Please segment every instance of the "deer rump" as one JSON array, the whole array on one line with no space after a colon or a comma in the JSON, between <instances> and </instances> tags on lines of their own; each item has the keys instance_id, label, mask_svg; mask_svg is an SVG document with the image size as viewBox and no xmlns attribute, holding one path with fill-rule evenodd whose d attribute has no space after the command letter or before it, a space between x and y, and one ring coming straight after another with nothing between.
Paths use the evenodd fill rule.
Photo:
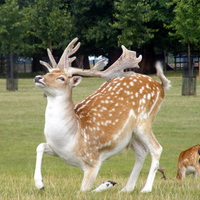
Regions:
<instances>
[{"instance_id":1,"label":"deer rump","mask_svg":"<svg viewBox=\"0 0 200 200\"><path fill-rule=\"evenodd\" d=\"M45 62L41 62L50 72L43 76L35 76L35 84L42 89L47 96L47 106L45 116L45 134L47 142L38 145L34 178L36 187L41 190L44 186L41 171L43 152L53 156L58 156L64 160L69 164L83 169L84 175L81 187L82 191L90 190L94 182L103 161L114 155L126 147L130 147L134 151L136 158L135 164L127 183L121 191L131 191L133 190L147 154L150 153L152 159L150 168L146 183L141 192L151 192L153 183L159 164L159 159L163 149L156 139L151 128L152 122L157 113L160 108L164 95L164 90L170 86L170 82L164 75L160 63L156 64L157 74L161 81L160 83L148 76L132 72L124 72L124 69L132 67L138 67L138 62L142 61L140 55L137 59L135 51L130 51L123 47L123 52L119 59L110 67L106 70L101 72L98 63L92 70L86 70L74 69L70 65L75 58L68 59L78 48L80 44L73 48L73 44L78 40L74 39L68 46L64 52L58 64L55 61L50 51L48 51L52 66ZM72 88L80 83L81 77L72 74L78 74L84 76L94 76L101 77L107 80L96 92L74 106L72 99Z\"/></svg>"}]
</instances>

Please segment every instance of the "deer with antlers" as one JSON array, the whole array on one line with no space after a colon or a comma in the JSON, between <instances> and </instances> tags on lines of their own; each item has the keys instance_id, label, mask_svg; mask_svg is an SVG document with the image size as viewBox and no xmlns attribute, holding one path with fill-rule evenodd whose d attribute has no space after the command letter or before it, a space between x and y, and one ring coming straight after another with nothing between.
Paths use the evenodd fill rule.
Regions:
<instances>
[{"instance_id":1,"label":"deer with antlers","mask_svg":"<svg viewBox=\"0 0 200 200\"><path fill-rule=\"evenodd\" d=\"M184 178L188 175L192 174L194 175L194 179L196 179L198 174L200 175L200 146L199 144L181 152L178 159L177 168L178 166L177 174L176 178L180 180L184 180Z\"/></svg>"},{"instance_id":2,"label":"deer with antlers","mask_svg":"<svg viewBox=\"0 0 200 200\"><path fill-rule=\"evenodd\" d=\"M161 146L156 139L151 128L152 122L160 107L164 97L164 90L170 86L170 82L164 75L161 67L157 64L157 74L161 81L161 83L145 75L132 72L125 72L124 69L139 67L138 64L141 60L142 56L136 57L136 52L128 50L122 45L123 53L114 64L104 71L102 71L102 63L97 63L91 70L83 70L71 67L71 63L75 60L75 57L69 58L78 50L80 43L74 46L78 39L76 38L67 46L57 65L49 49L48 55L52 65L45 62L41 62L50 72L43 76L36 76L34 80L36 85L47 95L47 104L45 116L45 125L44 132L46 139L46 143L42 143L38 145L34 178L36 187L41 190L44 186L42 179L41 169L43 153L59 157L69 164L80 168L84 171L84 175L81 187L81 191L86 191L91 189L103 161L113 156L126 147L130 147L134 152L136 156L135 164L127 183L121 191L131 191L133 190L147 154L150 153L152 159L151 165L146 183L141 192L151 192L153 183L159 164L159 160L162 150ZM72 98L72 89L81 82L81 76L91 76L104 78L106 81L98 90L78 104L74 105Z\"/></svg>"}]
</instances>

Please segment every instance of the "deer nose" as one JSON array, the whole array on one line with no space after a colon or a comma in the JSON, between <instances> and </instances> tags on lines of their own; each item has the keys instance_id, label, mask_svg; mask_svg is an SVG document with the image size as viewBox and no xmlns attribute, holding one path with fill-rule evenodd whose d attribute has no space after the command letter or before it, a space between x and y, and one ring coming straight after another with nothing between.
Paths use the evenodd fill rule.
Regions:
<instances>
[{"instance_id":1,"label":"deer nose","mask_svg":"<svg viewBox=\"0 0 200 200\"><path fill-rule=\"evenodd\" d=\"M41 78L42 79L44 78L41 76L36 76L34 79L34 81L35 83L40 82Z\"/></svg>"}]
</instances>

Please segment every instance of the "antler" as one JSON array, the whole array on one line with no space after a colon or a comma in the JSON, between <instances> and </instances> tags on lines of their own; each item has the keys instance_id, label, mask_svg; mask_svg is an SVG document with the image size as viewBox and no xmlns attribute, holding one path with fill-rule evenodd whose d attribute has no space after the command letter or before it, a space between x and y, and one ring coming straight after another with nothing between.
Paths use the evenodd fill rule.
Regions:
<instances>
[{"instance_id":1,"label":"antler","mask_svg":"<svg viewBox=\"0 0 200 200\"><path fill-rule=\"evenodd\" d=\"M80 46L80 41L74 48L74 44L77 42L78 38L74 38L76 39L72 40L63 53L63 54L58 64L56 64L55 60L52 55L49 49L46 51L48 51L48 55L52 65L52 68L48 63L41 61L39 62L46 67L50 71L57 69L65 70L68 74L70 77L74 74L76 74L84 76L91 76L104 78L106 81L110 81L114 79L116 77L123 77L132 75L135 72L126 72L123 70L130 68L139 68L138 63L142 60L142 56L140 55L137 59L136 54L136 53L137 52L128 50L122 45L122 51L123 51L122 55L118 58L116 62L112 64L109 68L104 71L100 71L105 67L105 60L100 61L97 63L95 65L92 69L88 70L84 70L76 68L71 67L71 63L76 59L76 57L68 58L78 50Z\"/></svg>"},{"instance_id":2,"label":"antler","mask_svg":"<svg viewBox=\"0 0 200 200\"><path fill-rule=\"evenodd\" d=\"M74 48L74 44L78 41L78 38L74 38L68 45L62 55L60 59L58 65L56 62L50 50L51 49L47 49L48 56L51 62L52 66L47 63L43 61L40 61L40 63L46 67L49 71L50 73L52 70L59 69L64 70L65 68L68 69L71 65L71 63L77 58L75 57L69 58L69 56L70 56L76 52L79 48L81 44L80 41Z\"/></svg>"}]
</instances>

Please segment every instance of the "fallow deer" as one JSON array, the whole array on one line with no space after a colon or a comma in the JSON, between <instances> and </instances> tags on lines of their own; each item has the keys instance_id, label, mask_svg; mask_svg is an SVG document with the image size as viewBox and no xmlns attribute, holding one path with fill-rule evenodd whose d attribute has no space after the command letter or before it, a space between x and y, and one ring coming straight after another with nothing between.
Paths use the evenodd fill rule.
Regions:
<instances>
[{"instance_id":1,"label":"fallow deer","mask_svg":"<svg viewBox=\"0 0 200 200\"><path fill-rule=\"evenodd\" d=\"M159 160L162 150L161 146L156 139L152 131L152 122L160 107L164 97L164 90L170 86L170 82L164 75L161 66L157 64L157 74L161 81L160 83L148 76L132 72L125 72L124 69L137 67L143 56L136 57L136 52L128 50L122 45L123 52L116 62L105 71L101 71L101 64L97 63L91 70L83 70L70 67L75 58L68 58L78 50L80 43L73 47L78 39L76 37L68 46L57 64L49 49L48 55L52 65L45 62L41 62L50 72L43 76L36 76L34 80L36 85L47 95L47 104L45 116L45 125L44 132L46 139L46 143L39 144L37 148L36 166L34 176L35 184L38 189L42 189L44 186L42 179L41 169L43 153L59 157L69 164L80 168L84 171L84 175L81 187L81 191L86 191L91 189L103 161L113 156L126 147L130 147L135 152L136 158L135 164L129 179L122 191L131 191L133 190L147 154L150 153L152 159L151 165L146 183L141 192L151 192L153 183L159 164ZM72 76L75 75L103 77L106 81L96 92L85 99L81 102L75 105L72 100L72 89L81 82L81 76Z\"/></svg>"},{"instance_id":2,"label":"fallow deer","mask_svg":"<svg viewBox=\"0 0 200 200\"><path fill-rule=\"evenodd\" d=\"M181 152L179 156L178 161L177 168L178 166L177 176L175 177L180 180L184 180L185 177L190 174L193 174L195 179L196 179L198 174L200 175L200 145L196 145L188 149Z\"/></svg>"}]
</instances>

